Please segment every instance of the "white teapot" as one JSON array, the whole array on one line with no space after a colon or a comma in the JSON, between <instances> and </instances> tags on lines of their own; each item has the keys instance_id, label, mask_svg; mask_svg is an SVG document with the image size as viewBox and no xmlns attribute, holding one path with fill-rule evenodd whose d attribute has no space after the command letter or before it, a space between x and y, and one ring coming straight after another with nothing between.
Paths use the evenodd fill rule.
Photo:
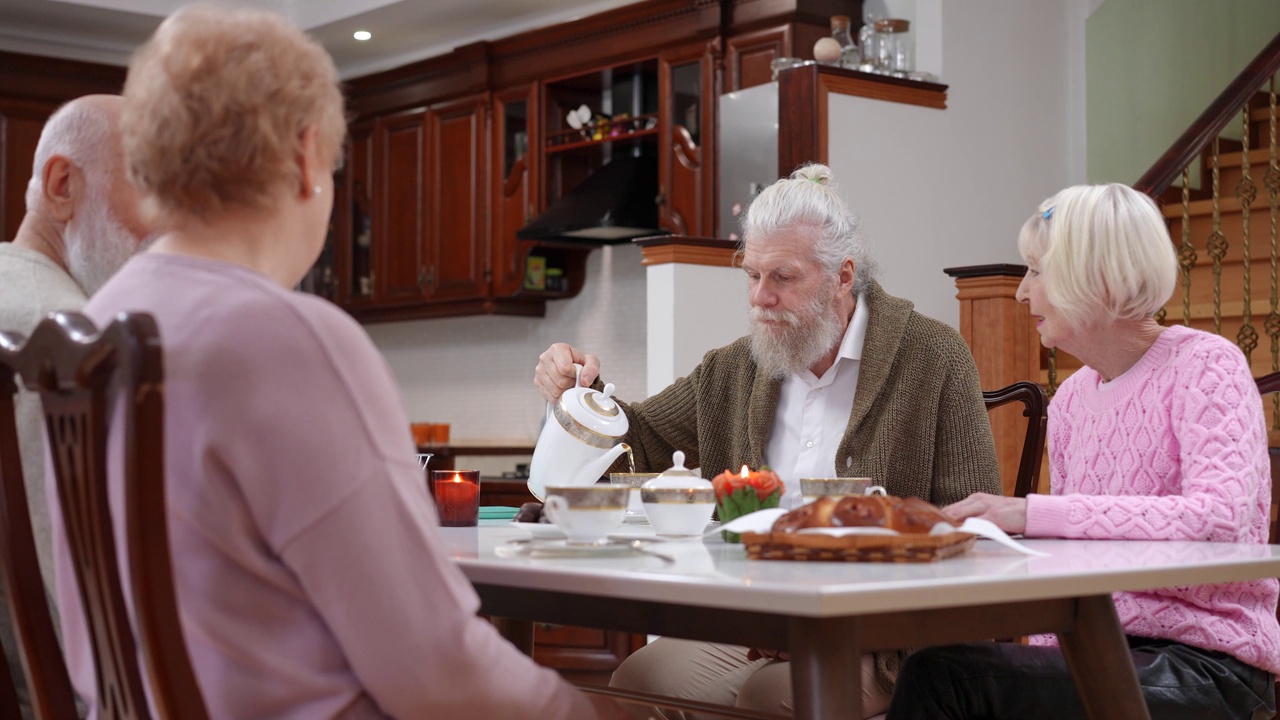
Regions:
<instances>
[{"instance_id":1,"label":"white teapot","mask_svg":"<svg viewBox=\"0 0 1280 720\"><path fill-rule=\"evenodd\" d=\"M547 417L535 447L530 466L529 490L540 501L545 499L547 484L584 486L594 484L608 469L620 454L630 449L628 445L618 442L628 431L629 421L613 397L614 384L606 384L602 392L580 385L581 364L575 364L575 386L563 393L557 402L548 404Z\"/></svg>"}]
</instances>

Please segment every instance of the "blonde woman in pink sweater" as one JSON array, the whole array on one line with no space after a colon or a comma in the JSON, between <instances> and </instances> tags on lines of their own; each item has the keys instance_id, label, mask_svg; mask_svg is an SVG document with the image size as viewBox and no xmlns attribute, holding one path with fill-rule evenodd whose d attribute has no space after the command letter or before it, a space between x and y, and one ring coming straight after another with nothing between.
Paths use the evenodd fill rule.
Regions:
<instances>
[{"instance_id":1,"label":"blonde woman in pink sweater","mask_svg":"<svg viewBox=\"0 0 1280 720\"><path fill-rule=\"evenodd\" d=\"M1045 201L1021 229L1018 247L1029 269L1016 294L1034 315L1043 345L1076 355L1085 365L1062 384L1049 408L1050 494L1017 499L978 493L947 508L956 518L981 517L1028 537L1195 541L1266 544L1271 487L1262 404L1245 357L1228 339L1182 326L1161 327L1152 316L1173 294L1177 261L1162 217L1151 199L1126 185L1072 186ZM1271 718L1275 711L1275 674L1280 672L1280 628L1276 619L1278 580L1264 580L1114 594L1114 604L1128 639L1142 691L1153 718ZM1054 636L1040 636L1029 644L987 643L934 648L916 653L904 663L888 718L1079 718L1085 714Z\"/></svg>"}]
</instances>

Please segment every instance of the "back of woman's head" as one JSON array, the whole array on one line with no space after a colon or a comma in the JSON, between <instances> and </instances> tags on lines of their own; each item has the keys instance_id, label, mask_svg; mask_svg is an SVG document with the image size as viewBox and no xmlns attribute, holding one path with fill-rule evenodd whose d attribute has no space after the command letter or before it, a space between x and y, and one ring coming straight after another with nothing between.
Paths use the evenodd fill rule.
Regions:
<instances>
[{"instance_id":1,"label":"back of woman's head","mask_svg":"<svg viewBox=\"0 0 1280 720\"><path fill-rule=\"evenodd\" d=\"M751 202L743 221L743 243L756 241L763 236L798 227L810 227L818 231L812 258L828 272L835 273L846 258L855 262L854 295L862 293L875 273L875 264L868 252L862 236L859 218L851 210L837 191L832 171L827 166L814 163L800 167L788 178L780 179L765 189Z\"/></svg>"},{"instance_id":2,"label":"back of woman's head","mask_svg":"<svg viewBox=\"0 0 1280 720\"><path fill-rule=\"evenodd\" d=\"M181 9L164 21L150 40L132 58L125 86L122 126L128 174L162 218L185 213L203 218L231 207L263 209L271 206L279 192L296 186L300 181L298 164L303 130L316 126L319 151L327 162L337 159L345 129L343 103L333 62L324 49L275 13L248 9L230 10L198 4Z\"/></svg>"},{"instance_id":3,"label":"back of woman's head","mask_svg":"<svg viewBox=\"0 0 1280 720\"><path fill-rule=\"evenodd\" d=\"M1152 199L1122 184L1068 187L1043 202L1035 214L1025 222L1019 236L1019 249L1024 259L1037 261L1049 302L1072 323L1081 324L1099 314L1113 319L1132 320L1155 314L1169 299L1176 283L1177 259L1162 215Z\"/></svg>"}]
</instances>

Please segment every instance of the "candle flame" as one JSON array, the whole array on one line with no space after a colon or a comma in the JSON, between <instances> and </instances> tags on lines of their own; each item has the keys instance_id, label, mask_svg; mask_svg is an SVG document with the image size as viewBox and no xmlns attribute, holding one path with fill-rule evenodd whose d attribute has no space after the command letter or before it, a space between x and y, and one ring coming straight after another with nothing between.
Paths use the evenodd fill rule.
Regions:
<instances>
[{"instance_id":1,"label":"candle flame","mask_svg":"<svg viewBox=\"0 0 1280 720\"><path fill-rule=\"evenodd\" d=\"M451 482L457 483L461 483L462 479L458 473L455 473L455 475Z\"/></svg>"},{"instance_id":2,"label":"candle flame","mask_svg":"<svg viewBox=\"0 0 1280 720\"><path fill-rule=\"evenodd\" d=\"M749 471L748 467L745 463L741 469L740 475L743 479L749 477Z\"/></svg>"}]
</instances>

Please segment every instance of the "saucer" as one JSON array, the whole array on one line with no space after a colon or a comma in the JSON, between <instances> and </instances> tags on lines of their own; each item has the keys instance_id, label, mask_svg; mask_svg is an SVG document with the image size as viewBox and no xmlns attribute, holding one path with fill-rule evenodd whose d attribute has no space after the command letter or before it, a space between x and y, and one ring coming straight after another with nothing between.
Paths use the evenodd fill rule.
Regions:
<instances>
[{"instance_id":1,"label":"saucer","mask_svg":"<svg viewBox=\"0 0 1280 720\"><path fill-rule=\"evenodd\" d=\"M563 541L565 538L565 533L556 525L549 523L541 523L519 522L512 521L511 525L527 532L535 539L558 539Z\"/></svg>"}]
</instances>

